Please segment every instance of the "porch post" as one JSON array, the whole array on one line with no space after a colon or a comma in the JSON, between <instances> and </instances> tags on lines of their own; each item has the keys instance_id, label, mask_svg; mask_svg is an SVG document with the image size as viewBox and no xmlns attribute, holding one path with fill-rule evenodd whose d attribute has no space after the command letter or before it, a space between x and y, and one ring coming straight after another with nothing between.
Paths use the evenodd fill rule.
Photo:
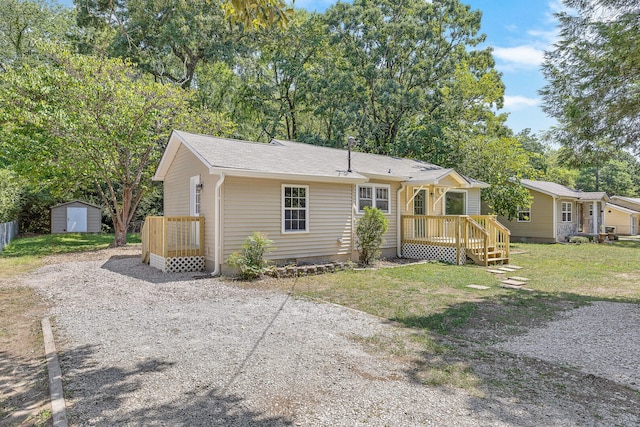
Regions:
<instances>
[{"instance_id":1,"label":"porch post","mask_svg":"<svg viewBox=\"0 0 640 427\"><path fill-rule=\"evenodd\" d=\"M594 234L598 234L598 218L599 214L598 203L594 201L593 203L592 201L593 222L593 232Z\"/></svg>"}]
</instances>

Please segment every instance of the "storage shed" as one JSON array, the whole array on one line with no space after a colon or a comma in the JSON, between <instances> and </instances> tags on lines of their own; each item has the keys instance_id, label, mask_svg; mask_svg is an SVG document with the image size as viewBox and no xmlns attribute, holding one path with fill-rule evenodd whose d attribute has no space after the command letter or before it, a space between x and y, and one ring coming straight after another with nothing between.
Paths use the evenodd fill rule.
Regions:
<instances>
[{"instance_id":1,"label":"storage shed","mask_svg":"<svg viewBox=\"0 0 640 427\"><path fill-rule=\"evenodd\" d=\"M96 233L101 232L102 215L100 207L78 200L63 203L50 208L51 212L51 234L64 233L76 233L85 232Z\"/></svg>"}]
</instances>

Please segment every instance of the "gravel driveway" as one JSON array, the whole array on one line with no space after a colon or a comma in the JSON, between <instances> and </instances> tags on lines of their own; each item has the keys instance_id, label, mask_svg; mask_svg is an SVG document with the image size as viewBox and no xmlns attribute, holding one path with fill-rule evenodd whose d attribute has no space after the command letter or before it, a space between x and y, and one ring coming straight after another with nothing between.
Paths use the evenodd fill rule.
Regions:
<instances>
[{"instance_id":1,"label":"gravel driveway","mask_svg":"<svg viewBox=\"0 0 640 427\"><path fill-rule=\"evenodd\" d=\"M361 343L369 337L405 336L409 332L377 318L336 305L314 303L290 298L286 294L228 286L213 278L195 280L192 274L165 274L140 263L138 257L122 255L100 260L69 262L44 266L24 280L53 303L58 347L63 353L62 361L71 425L270 426L300 425L309 426L559 426L584 425L584 417L573 408L495 396L475 397L465 390L426 386L411 380L411 366L397 359L369 350ZM628 425L639 420L632 417L618 423ZM595 425L607 425L611 420L605 418Z\"/></svg>"}]
</instances>

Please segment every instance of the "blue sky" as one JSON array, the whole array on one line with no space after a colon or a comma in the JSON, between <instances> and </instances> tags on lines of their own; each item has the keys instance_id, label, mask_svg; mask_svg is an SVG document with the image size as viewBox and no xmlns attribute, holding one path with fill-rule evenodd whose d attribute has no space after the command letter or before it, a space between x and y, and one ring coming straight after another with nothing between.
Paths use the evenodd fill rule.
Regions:
<instances>
[{"instance_id":1,"label":"blue sky","mask_svg":"<svg viewBox=\"0 0 640 427\"><path fill-rule=\"evenodd\" d=\"M508 124L516 133L528 127L534 132L544 131L555 124L554 120L546 116L540 107L541 102L538 92L546 83L540 70L544 50L550 48L557 36L557 24L552 15L562 8L560 0L461 0L464 4L469 4L473 9L483 11L482 30L487 36L486 44L494 48L494 56L496 60L496 67L503 75L503 81L506 87L504 112L509 112ZM333 0L295 0L295 7L310 10L323 11L337 1ZM73 0L61 0L60 3L71 7Z\"/></svg>"}]
</instances>

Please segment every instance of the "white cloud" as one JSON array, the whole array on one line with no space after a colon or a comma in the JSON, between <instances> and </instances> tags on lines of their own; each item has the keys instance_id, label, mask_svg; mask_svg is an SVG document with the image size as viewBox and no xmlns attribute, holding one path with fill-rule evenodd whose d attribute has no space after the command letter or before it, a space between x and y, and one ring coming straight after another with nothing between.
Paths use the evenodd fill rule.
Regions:
<instances>
[{"instance_id":1,"label":"white cloud","mask_svg":"<svg viewBox=\"0 0 640 427\"><path fill-rule=\"evenodd\" d=\"M512 66L525 67L536 67L540 66L544 59L544 51L531 45L521 45L523 46L509 47L495 47L494 49L493 56Z\"/></svg>"},{"instance_id":2,"label":"white cloud","mask_svg":"<svg viewBox=\"0 0 640 427\"><path fill-rule=\"evenodd\" d=\"M519 110L530 107L537 107L540 103L540 99L536 98L530 98L522 96L510 96L504 95L504 108L511 110Z\"/></svg>"}]
</instances>

